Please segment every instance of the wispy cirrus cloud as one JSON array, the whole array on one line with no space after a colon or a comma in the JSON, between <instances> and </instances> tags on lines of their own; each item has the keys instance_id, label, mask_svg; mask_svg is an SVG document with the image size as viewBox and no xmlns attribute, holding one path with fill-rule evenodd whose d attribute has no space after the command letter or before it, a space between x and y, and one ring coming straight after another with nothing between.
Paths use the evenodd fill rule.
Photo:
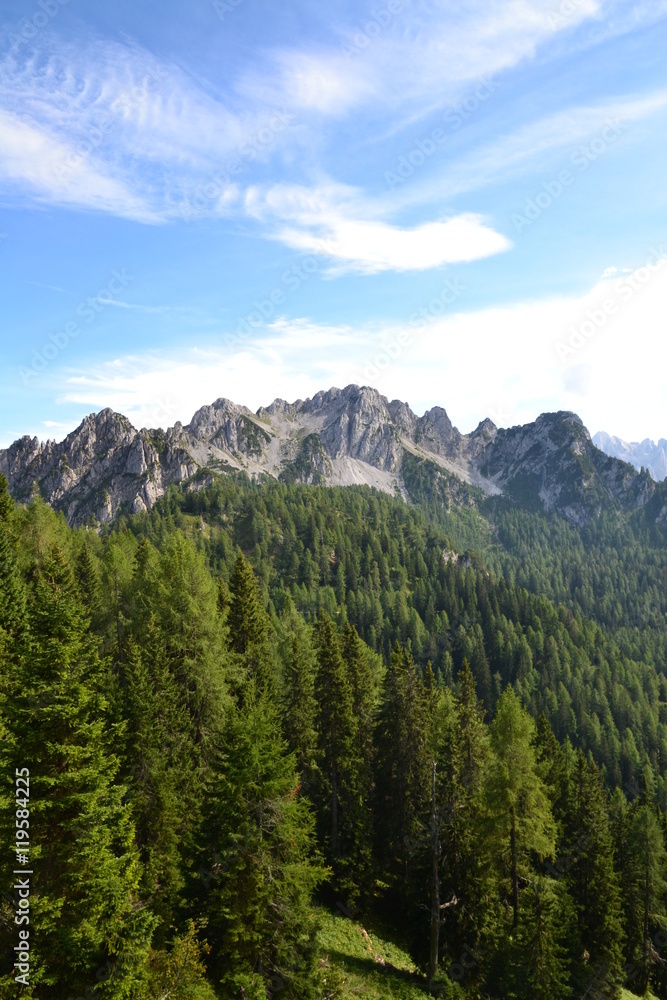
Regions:
<instances>
[{"instance_id":1,"label":"wispy cirrus cloud","mask_svg":"<svg viewBox=\"0 0 667 1000\"><path fill-rule=\"evenodd\" d=\"M292 108L338 117L372 102L374 113L407 114L410 107L419 107L419 115L449 102L478 79L510 69L534 55L541 43L550 42L561 28L572 27L600 13L601 0L577 0L572 16L554 24L548 14L558 10L559 0L475 0L462 5L452 0L423 0L419 4L405 0L391 13L385 10L382 18L360 12L355 22L337 25L337 43L299 48L276 49L268 54L269 70L249 70L238 83L240 92L253 99L283 102Z\"/></svg>"},{"instance_id":2,"label":"wispy cirrus cloud","mask_svg":"<svg viewBox=\"0 0 667 1000\"><path fill-rule=\"evenodd\" d=\"M25 45L11 47L0 64L4 109L0 113L0 179L39 201L108 212L142 222L164 221L176 216L196 185L236 153L261 125L265 111L231 111L223 101L208 94L177 65L159 60L140 46L92 38L87 46L77 46L52 37L44 41L45 48L31 50Z\"/></svg>"},{"instance_id":3,"label":"wispy cirrus cloud","mask_svg":"<svg viewBox=\"0 0 667 1000\"><path fill-rule=\"evenodd\" d=\"M433 172L426 179L400 191L396 199L397 205L405 206L429 203L446 193L448 197L453 197L542 170L563 150L574 150L578 145L613 130L618 137L636 123L667 112L667 90L661 89L647 94L628 94L582 106L574 106L533 120L500 135L492 141L473 144L472 149L447 161L441 169Z\"/></svg>"},{"instance_id":4,"label":"wispy cirrus cloud","mask_svg":"<svg viewBox=\"0 0 667 1000\"><path fill-rule=\"evenodd\" d=\"M109 175L84 158L78 157L67 170L58 171L57 167L74 154L72 145L43 126L33 125L14 114L0 110L0 177L20 192L28 192L39 201L73 207L103 211L144 222L155 222L160 218L144 199L136 194L122 181Z\"/></svg>"},{"instance_id":5,"label":"wispy cirrus cloud","mask_svg":"<svg viewBox=\"0 0 667 1000\"><path fill-rule=\"evenodd\" d=\"M453 101L480 78L514 69L560 35L579 26L599 26L601 13L610 13L628 29L656 17L655 8L640 3L633 18L628 0L575 0L568 17L562 17L560 0L475 0L462 6L451 0L406 1L370 35L365 18L338 20L329 39L306 40L298 47L269 49L229 85L225 95L203 86L182 67L156 57L137 44L91 38L76 45L54 35L42 36L38 48L10 45L0 65L4 109L0 111L0 186L25 200L103 212L146 223L247 213L262 226L262 233L300 251L318 252L327 243L332 273L422 270L455 261L475 260L506 250L510 243L476 212L474 205L450 218L443 213L443 201L533 168L556 149L590 133L610 113L629 119L661 110L665 94L564 110L518 127L476 148L469 143L435 180L411 182L382 205L352 186L321 184L311 179L336 173L323 163L331 154L322 120L345 121L346 142L354 142L360 129L387 134ZM417 205L429 206L425 219L396 222L397 211ZM274 180L258 184L256 170L274 165ZM283 124L273 131L264 124L278 114ZM354 49L360 32L368 44Z\"/></svg>"}]
</instances>

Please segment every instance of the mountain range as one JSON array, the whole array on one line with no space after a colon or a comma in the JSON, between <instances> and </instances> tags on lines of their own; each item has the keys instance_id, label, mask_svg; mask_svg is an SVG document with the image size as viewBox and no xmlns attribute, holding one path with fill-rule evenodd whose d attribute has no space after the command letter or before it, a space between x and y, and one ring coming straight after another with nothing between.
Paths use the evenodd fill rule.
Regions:
<instances>
[{"instance_id":1,"label":"mountain range","mask_svg":"<svg viewBox=\"0 0 667 1000\"><path fill-rule=\"evenodd\" d=\"M656 482L667 479L667 440L662 438L656 443L648 438L640 442L627 442L618 437L612 436L604 432L598 432L592 439L594 444L608 455L615 457L630 463L637 469L645 468Z\"/></svg>"},{"instance_id":2,"label":"mountain range","mask_svg":"<svg viewBox=\"0 0 667 1000\"><path fill-rule=\"evenodd\" d=\"M373 388L350 385L343 389L333 388L292 404L280 399L256 411L222 398L199 409L185 427L179 422L168 429L136 429L127 418L109 409L90 415L60 443L25 436L0 452L0 472L7 477L12 494L22 501L38 491L49 504L63 512L71 525L110 523L119 512L136 513L150 508L172 483L185 483L198 490L222 473L242 470L252 477L264 475L292 483L340 485L365 484L409 499L403 472L408 455L425 461L435 475L444 475L456 495L470 505L483 502L485 497L506 497L524 507L554 512L575 524L583 525L609 507L630 512L644 507L651 522L667 526L667 490L647 473L597 447L579 417L571 412L544 413L530 424L500 430L487 418L471 434L461 434L438 405L419 418L404 401L389 400Z\"/></svg>"}]
</instances>

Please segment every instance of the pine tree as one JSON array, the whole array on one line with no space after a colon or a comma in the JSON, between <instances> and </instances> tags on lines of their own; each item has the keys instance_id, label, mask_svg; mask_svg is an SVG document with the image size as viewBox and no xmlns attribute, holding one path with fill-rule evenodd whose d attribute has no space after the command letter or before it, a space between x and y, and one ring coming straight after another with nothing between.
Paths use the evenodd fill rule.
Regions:
<instances>
[{"instance_id":1,"label":"pine tree","mask_svg":"<svg viewBox=\"0 0 667 1000\"><path fill-rule=\"evenodd\" d=\"M354 712L354 693L348 668L342 654L340 638L334 622L322 610L315 627L315 640L317 656L316 693L319 764L317 787L313 794L318 807L318 818L327 862L331 864L333 872L332 882L335 888L346 893L349 900L354 901L358 892L354 872L357 839L355 799L358 794L360 762L358 750L355 744L357 728Z\"/></svg>"},{"instance_id":2,"label":"pine tree","mask_svg":"<svg viewBox=\"0 0 667 1000\"><path fill-rule=\"evenodd\" d=\"M91 622L91 628L96 631L101 625L102 612L101 585L96 563L88 543L84 542L76 558L74 568L80 599L87 611Z\"/></svg>"},{"instance_id":3,"label":"pine tree","mask_svg":"<svg viewBox=\"0 0 667 1000\"><path fill-rule=\"evenodd\" d=\"M614 850L609 818L609 805L599 769L580 752L576 758L561 854L570 894L573 899L581 954L585 952L590 956L587 962L595 971L597 992L601 996L615 996L621 977L623 962L623 936L620 883L614 865Z\"/></svg>"},{"instance_id":4,"label":"pine tree","mask_svg":"<svg viewBox=\"0 0 667 1000\"><path fill-rule=\"evenodd\" d=\"M230 603L227 619L230 649L238 656L242 664L245 676L255 679L259 686L275 694L276 686L276 665L274 647L270 639L271 625L256 578L251 567L239 551L230 584Z\"/></svg>"},{"instance_id":5,"label":"pine tree","mask_svg":"<svg viewBox=\"0 0 667 1000\"><path fill-rule=\"evenodd\" d=\"M627 832L628 849L623 874L624 895L626 900L626 920L629 958L633 975L631 985L632 990L641 995L648 989L654 971L662 961L653 943L654 932L667 930L667 908L665 904L667 889L667 852L665 848L664 833L654 807L646 801L639 800L631 809L628 817Z\"/></svg>"},{"instance_id":6,"label":"pine tree","mask_svg":"<svg viewBox=\"0 0 667 1000\"><path fill-rule=\"evenodd\" d=\"M551 879L534 877L522 894L522 910L516 938L509 949L509 987L504 996L518 998L530 997L530 1000L566 1000L572 996L569 979L568 932L571 916L571 905L563 886Z\"/></svg>"},{"instance_id":7,"label":"pine tree","mask_svg":"<svg viewBox=\"0 0 667 1000\"><path fill-rule=\"evenodd\" d=\"M484 721L484 707L477 697L475 679L465 659L458 677L458 690L449 724L446 728L442 754L444 783L442 811L443 873L442 882L446 897L454 896L459 902L449 915L445 931L451 953L457 958L467 948L478 946L494 920L494 901L496 887L491 860L489 839L485 831L485 789L491 753L489 733ZM479 976L482 971L478 964L474 976Z\"/></svg>"},{"instance_id":8,"label":"pine tree","mask_svg":"<svg viewBox=\"0 0 667 1000\"><path fill-rule=\"evenodd\" d=\"M279 649L283 668L283 731L290 751L295 753L298 769L302 777L302 791L308 792L315 778L317 750L317 733L316 728L317 706L315 695L316 658L311 639L311 633L303 618L296 610L289 596L280 622L281 636Z\"/></svg>"},{"instance_id":9,"label":"pine tree","mask_svg":"<svg viewBox=\"0 0 667 1000\"><path fill-rule=\"evenodd\" d=\"M132 631L135 637L144 630L147 615L153 615L164 638L171 674L183 693L184 703L192 723L193 737L205 757L208 744L218 730L227 692L228 657L225 646L224 630L217 603L217 589L202 556L182 533L177 532L163 547L154 571L142 574L142 561L136 562L134 581L138 572L142 581L140 589L132 582L135 592Z\"/></svg>"},{"instance_id":10,"label":"pine tree","mask_svg":"<svg viewBox=\"0 0 667 1000\"><path fill-rule=\"evenodd\" d=\"M240 654L246 654L251 646L262 644L269 632L269 622L256 579L251 567L239 551L230 584L231 598L228 619L230 634L230 645L233 651Z\"/></svg>"},{"instance_id":11,"label":"pine tree","mask_svg":"<svg viewBox=\"0 0 667 1000\"><path fill-rule=\"evenodd\" d=\"M171 672L165 642L156 622L152 617L146 624L140 643L131 639L126 650L123 716L127 722L123 774L136 827L136 837L142 860L142 894L150 901L152 909L161 919L160 940L171 926L184 884L184 860L192 848L194 832L199 817L200 797L194 791L203 779L202 763L181 693Z\"/></svg>"},{"instance_id":12,"label":"pine tree","mask_svg":"<svg viewBox=\"0 0 667 1000\"><path fill-rule=\"evenodd\" d=\"M208 939L213 949L213 964L227 997L266 997L267 991L280 989L282 997L298 1000L309 996L315 973L315 925L310 898L326 873L314 858L313 820L308 800L298 794L299 781L294 755L289 753L280 733L278 714L266 693L258 693L251 679L242 706L230 710L220 741L218 771L208 794L209 808L204 828L208 849L203 861L213 859L213 888L204 903L209 921Z\"/></svg>"},{"instance_id":13,"label":"pine tree","mask_svg":"<svg viewBox=\"0 0 667 1000\"><path fill-rule=\"evenodd\" d=\"M2 662L5 671L17 651L26 625L25 602L25 587L19 571L16 550L14 505L8 492L6 478L0 474L0 632L5 638L5 657Z\"/></svg>"},{"instance_id":14,"label":"pine tree","mask_svg":"<svg viewBox=\"0 0 667 1000\"><path fill-rule=\"evenodd\" d=\"M120 736L105 727L105 702L96 691L99 666L94 643L87 637L85 613L78 600L73 574L61 551L55 550L40 574L29 610L31 646L20 664L6 714L9 738L0 750L4 772L13 774L16 766L30 768L31 862L36 873L31 909L38 932L34 938L34 982L56 999L86 990L100 968L106 970L99 997L121 999L142 973L155 920L143 907L138 895L140 872L129 808L123 803L123 788L115 783L120 763L112 747Z\"/></svg>"},{"instance_id":15,"label":"pine tree","mask_svg":"<svg viewBox=\"0 0 667 1000\"><path fill-rule=\"evenodd\" d=\"M373 787L374 743L373 739L375 724L376 703L370 651L361 640L355 627L346 622L343 626L341 641L341 653L349 675L352 694L352 708L354 719L354 773L351 777L351 784L349 800L350 825L354 832L350 852L355 857L352 865L356 884L367 885L371 882L373 825L372 818Z\"/></svg>"},{"instance_id":16,"label":"pine tree","mask_svg":"<svg viewBox=\"0 0 667 1000\"><path fill-rule=\"evenodd\" d=\"M535 724L522 707L510 686L501 696L491 730L492 757L486 787L486 800L502 871L508 879L514 928L518 927L520 880L531 876L531 855L553 859L556 832L546 789L539 773L533 744Z\"/></svg>"},{"instance_id":17,"label":"pine tree","mask_svg":"<svg viewBox=\"0 0 667 1000\"><path fill-rule=\"evenodd\" d=\"M429 885L427 874L424 882L424 865L428 873L429 839L429 821L431 800L432 746L427 699L424 684L411 656L407 651L397 646L392 655L385 682L377 735L378 758L376 783L378 848L386 879L396 892L403 907L412 907L423 903L424 887Z\"/></svg>"}]
</instances>

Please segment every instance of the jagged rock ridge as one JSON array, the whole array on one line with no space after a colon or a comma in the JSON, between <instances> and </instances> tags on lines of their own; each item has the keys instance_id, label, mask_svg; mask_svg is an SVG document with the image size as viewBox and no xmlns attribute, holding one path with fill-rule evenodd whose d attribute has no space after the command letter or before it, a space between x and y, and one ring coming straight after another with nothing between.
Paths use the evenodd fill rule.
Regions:
<instances>
[{"instance_id":1,"label":"jagged rock ridge","mask_svg":"<svg viewBox=\"0 0 667 1000\"><path fill-rule=\"evenodd\" d=\"M502 430L484 419L470 435L460 434L442 407L435 407L418 418L404 401L390 401L372 388L351 385L342 390L335 388L292 403L279 399L255 412L222 398L198 410L186 427L179 422L167 430L135 429L126 418L108 409L89 416L60 444L24 437L0 452L0 468L16 498L25 499L36 489L73 524L109 523L119 511L138 512L149 508L171 484L184 482L197 489L224 470L244 470L252 476L264 474L290 482L349 485L366 484L408 498L401 472L406 451L425 459L490 496L504 493L522 505L555 511L579 525L613 502L631 510L653 502L657 523L667 523L667 509L655 495L656 483L647 475L597 449L579 418L571 413L544 414L531 424Z\"/></svg>"}]
</instances>

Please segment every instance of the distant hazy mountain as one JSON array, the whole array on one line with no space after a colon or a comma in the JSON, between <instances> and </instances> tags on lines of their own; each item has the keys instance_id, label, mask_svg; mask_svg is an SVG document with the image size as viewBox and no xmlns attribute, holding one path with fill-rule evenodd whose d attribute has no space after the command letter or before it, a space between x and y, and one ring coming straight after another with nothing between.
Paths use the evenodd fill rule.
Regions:
<instances>
[{"instance_id":1,"label":"distant hazy mountain","mask_svg":"<svg viewBox=\"0 0 667 1000\"><path fill-rule=\"evenodd\" d=\"M667 478L667 439L661 438L656 445L651 439L647 438L640 442L626 442L619 438L599 431L593 438L594 444L608 455L630 463L637 469L646 468L651 476L656 481L661 481Z\"/></svg>"},{"instance_id":2,"label":"distant hazy mountain","mask_svg":"<svg viewBox=\"0 0 667 1000\"><path fill-rule=\"evenodd\" d=\"M584 524L610 507L627 510L646 508L650 520L667 525L667 491L645 474L597 449L579 417L569 412L543 414L530 424L502 430L486 419L470 434L461 434L452 424L443 408L435 407L418 418L405 402L387 399L374 389L352 385L291 403L279 399L255 412L222 398L198 410L187 427L179 423L167 430L138 430L123 416L108 409L89 416L61 443L24 437L0 453L0 466L15 497L23 500L37 491L73 524L111 522L119 511L136 512L150 508L172 483L186 483L192 489L200 489L215 477L237 469L253 477L265 475L290 483L333 485L365 484L407 498L403 471L412 458L421 459L447 477L460 502L483 502L484 497L502 497L526 509L552 511L576 524Z\"/></svg>"}]
</instances>

